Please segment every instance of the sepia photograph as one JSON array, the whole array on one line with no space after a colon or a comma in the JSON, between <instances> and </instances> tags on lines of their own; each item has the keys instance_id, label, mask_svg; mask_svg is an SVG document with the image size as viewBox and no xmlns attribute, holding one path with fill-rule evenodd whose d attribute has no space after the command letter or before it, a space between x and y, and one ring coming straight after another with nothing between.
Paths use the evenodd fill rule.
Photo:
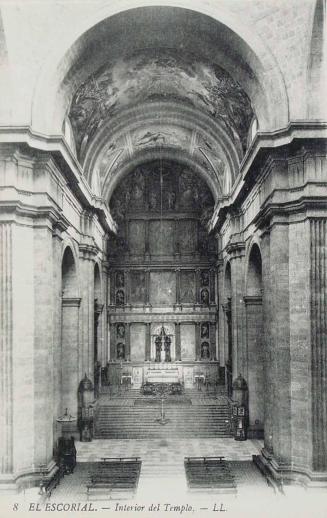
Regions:
<instances>
[{"instance_id":1,"label":"sepia photograph","mask_svg":"<svg viewBox=\"0 0 327 518\"><path fill-rule=\"evenodd\" d=\"M0 518L95 518L276 518L327 518L327 48L326 0L0 0Z\"/></svg>"}]
</instances>

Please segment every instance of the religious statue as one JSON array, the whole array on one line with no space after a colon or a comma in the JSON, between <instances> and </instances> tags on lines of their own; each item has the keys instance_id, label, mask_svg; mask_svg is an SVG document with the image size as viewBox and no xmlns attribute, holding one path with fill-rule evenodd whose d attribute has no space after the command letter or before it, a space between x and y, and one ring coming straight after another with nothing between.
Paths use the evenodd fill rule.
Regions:
<instances>
[{"instance_id":1,"label":"religious statue","mask_svg":"<svg viewBox=\"0 0 327 518\"><path fill-rule=\"evenodd\" d=\"M160 335L155 338L155 360L156 362L160 362L161 360L161 353L162 343Z\"/></svg>"},{"instance_id":2,"label":"religious statue","mask_svg":"<svg viewBox=\"0 0 327 518\"><path fill-rule=\"evenodd\" d=\"M201 338L209 338L209 323L206 322L201 324Z\"/></svg>"},{"instance_id":3,"label":"religious statue","mask_svg":"<svg viewBox=\"0 0 327 518\"><path fill-rule=\"evenodd\" d=\"M117 359L120 360L125 360L125 346L122 342L118 342L116 348L117 346Z\"/></svg>"},{"instance_id":4,"label":"religious statue","mask_svg":"<svg viewBox=\"0 0 327 518\"><path fill-rule=\"evenodd\" d=\"M209 343L207 342L203 342L201 345L201 359L208 359L210 358L210 354Z\"/></svg>"},{"instance_id":5,"label":"religious statue","mask_svg":"<svg viewBox=\"0 0 327 518\"><path fill-rule=\"evenodd\" d=\"M125 336L125 327L123 323L119 323L118 325L117 323L117 337L120 338L124 338Z\"/></svg>"},{"instance_id":6,"label":"religious statue","mask_svg":"<svg viewBox=\"0 0 327 518\"><path fill-rule=\"evenodd\" d=\"M208 305L209 305L209 293L207 289L203 289L202 291L201 289L201 304Z\"/></svg>"},{"instance_id":7,"label":"religious statue","mask_svg":"<svg viewBox=\"0 0 327 518\"><path fill-rule=\"evenodd\" d=\"M151 210L155 210L157 208L157 204L158 200L157 201L157 196L156 192L152 191L151 190L149 197L149 206Z\"/></svg>"},{"instance_id":8,"label":"religious statue","mask_svg":"<svg viewBox=\"0 0 327 518\"><path fill-rule=\"evenodd\" d=\"M170 191L167 193L167 197L168 209L171 210L175 208L176 195L174 191Z\"/></svg>"},{"instance_id":9,"label":"religious statue","mask_svg":"<svg viewBox=\"0 0 327 518\"><path fill-rule=\"evenodd\" d=\"M201 270L201 280L202 286L209 286L209 272L207 270L203 270L202 272Z\"/></svg>"},{"instance_id":10,"label":"religious statue","mask_svg":"<svg viewBox=\"0 0 327 518\"><path fill-rule=\"evenodd\" d=\"M116 287L119 288L124 287L124 273L120 271L119 271L117 272L116 273Z\"/></svg>"},{"instance_id":11,"label":"religious statue","mask_svg":"<svg viewBox=\"0 0 327 518\"><path fill-rule=\"evenodd\" d=\"M124 291L122 290L118 290L116 294L116 305L120 305L118 306L124 305Z\"/></svg>"},{"instance_id":12,"label":"religious statue","mask_svg":"<svg viewBox=\"0 0 327 518\"><path fill-rule=\"evenodd\" d=\"M164 342L165 358L165 362L170 362L171 360L170 348L171 344L171 340L169 336L165 336L164 338Z\"/></svg>"}]
</instances>

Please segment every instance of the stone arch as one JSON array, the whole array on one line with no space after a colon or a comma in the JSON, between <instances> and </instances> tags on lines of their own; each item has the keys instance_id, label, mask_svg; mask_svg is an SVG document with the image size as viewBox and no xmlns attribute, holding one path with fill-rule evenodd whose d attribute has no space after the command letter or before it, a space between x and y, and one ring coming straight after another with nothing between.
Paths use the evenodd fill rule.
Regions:
<instances>
[{"instance_id":1,"label":"stone arch","mask_svg":"<svg viewBox=\"0 0 327 518\"><path fill-rule=\"evenodd\" d=\"M227 69L243 77L243 82L257 114L261 130L271 130L285 126L288 121L288 99L282 75L272 53L258 34L250 21L244 17L231 12L227 7L210 2L200 8L198 3L194 6L187 0L167 0L163 3L156 0L125 0L113 2L95 11L93 15L76 21L71 30L66 32L47 54L47 60L42 66L35 85L32 106L32 128L48 134L59 134L73 91L77 85L74 75L86 45L99 28L104 35L111 32L104 29L114 16L133 16L136 9L149 9L154 8L182 10L190 16L200 16L204 28L207 20L214 23L221 29L217 33L226 32L230 52L221 52ZM235 55L243 66L235 66L230 60ZM215 54L219 53L219 45L215 45ZM280 110L274 109L277 103Z\"/></svg>"},{"instance_id":2,"label":"stone arch","mask_svg":"<svg viewBox=\"0 0 327 518\"><path fill-rule=\"evenodd\" d=\"M78 282L76 261L71 247L68 245L63 249L61 269L62 275L62 294L63 298L71 297L75 297L78 293Z\"/></svg>"},{"instance_id":3,"label":"stone arch","mask_svg":"<svg viewBox=\"0 0 327 518\"><path fill-rule=\"evenodd\" d=\"M97 134L90 144L84 160L84 172L89 184L101 190L100 195L108 202L111 194L121 178L133 168L141 165L142 161L148 161L154 158L174 159L186 163L196 169L209 185L216 199L228 194L231 186L238 175L241 156L224 128L204 114L199 114L192 108L165 101L164 108L160 102L153 102L150 106L145 104L124 111L124 115L115 117L100 128ZM161 126L168 127L174 135L178 134L180 139L178 143L166 141L157 145L138 147L131 145L132 135L145 128L149 132L158 133L158 118Z\"/></svg>"},{"instance_id":4,"label":"stone arch","mask_svg":"<svg viewBox=\"0 0 327 518\"><path fill-rule=\"evenodd\" d=\"M245 372L249 393L249 433L251 437L262 438L264 431L264 401L265 373L264 368L265 364L264 351L262 290L263 286L262 279L262 256L258 243L254 241L251 243L249 248L246 272L246 294L244 298L246 319L246 359Z\"/></svg>"},{"instance_id":5,"label":"stone arch","mask_svg":"<svg viewBox=\"0 0 327 518\"><path fill-rule=\"evenodd\" d=\"M262 283L262 256L259 244L255 241L253 241L250 246L248 252L245 287L246 285L246 296L257 296L261 297L262 295L263 284Z\"/></svg>"}]
</instances>

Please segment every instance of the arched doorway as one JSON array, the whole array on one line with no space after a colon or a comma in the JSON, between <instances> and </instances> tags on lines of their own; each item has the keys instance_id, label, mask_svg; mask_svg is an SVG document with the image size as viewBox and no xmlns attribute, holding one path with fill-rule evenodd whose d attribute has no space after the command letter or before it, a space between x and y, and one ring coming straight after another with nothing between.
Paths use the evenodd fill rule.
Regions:
<instances>
[{"instance_id":1,"label":"arched doorway","mask_svg":"<svg viewBox=\"0 0 327 518\"><path fill-rule=\"evenodd\" d=\"M246 309L246 370L245 374L247 378L249 393L249 433L254 437L262 437L264 429L264 361L263 326L262 293L262 263L261 254L258 244L253 244L250 251L248 263L246 289L246 295L244 298Z\"/></svg>"},{"instance_id":2,"label":"arched doorway","mask_svg":"<svg viewBox=\"0 0 327 518\"><path fill-rule=\"evenodd\" d=\"M62 405L63 409L67 408L69 413L76 415L77 409L77 392L79 380L79 364L80 360L78 335L79 337L79 313L80 299L78 296L78 286L76 264L74 256L71 248L68 245L65 249L62 260L62 314L61 337L61 383Z\"/></svg>"}]
</instances>

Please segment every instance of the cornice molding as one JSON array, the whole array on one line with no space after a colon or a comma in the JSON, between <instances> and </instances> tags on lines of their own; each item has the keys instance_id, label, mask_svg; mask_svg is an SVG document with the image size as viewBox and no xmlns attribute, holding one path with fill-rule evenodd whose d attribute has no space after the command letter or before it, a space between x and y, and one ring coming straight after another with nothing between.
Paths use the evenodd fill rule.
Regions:
<instances>
[{"instance_id":1,"label":"cornice molding","mask_svg":"<svg viewBox=\"0 0 327 518\"><path fill-rule=\"evenodd\" d=\"M73 189L74 193L83 206L93 209L98 215L101 223L105 230L109 231L116 232L116 225L111 216L107 206L104 200L94 195L83 174L83 170L77 159L71 150L63 135L45 135L34 131L28 126L0 126L0 149L3 144L3 151L9 156L10 148L14 148L17 154L17 146L24 144L35 150L51 154L55 164L59 164L60 170L67 180L68 185ZM48 164L48 160L45 158L45 163ZM38 157L36 161L41 160Z\"/></svg>"},{"instance_id":2,"label":"cornice molding","mask_svg":"<svg viewBox=\"0 0 327 518\"><path fill-rule=\"evenodd\" d=\"M256 295L252 295L254 296L246 295L248 296L244 296L243 298L245 305L262 305L262 296Z\"/></svg>"},{"instance_id":3,"label":"cornice molding","mask_svg":"<svg viewBox=\"0 0 327 518\"><path fill-rule=\"evenodd\" d=\"M250 178L258 179L258 170L260 174L260 181L262 181L263 175L267 175L275 165L280 164L286 168L290 158L311 157L316 152L318 148L324 146L327 153L327 123L324 121L294 121L289 123L287 127L271 132L258 132L252 142L244 157L240 166L240 173L234 185L231 195L218 203L210 223L209 224L209 231L220 230L227 216L236 204L246 196L249 190L248 184ZM286 147L296 141L303 140L304 144L300 150L296 151L292 151L292 155L288 156Z\"/></svg>"},{"instance_id":4,"label":"cornice molding","mask_svg":"<svg viewBox=\"0 0 327 518\"><path fill-rule=\"evenodd\" d=\"M79 307L81 302L81 298L77 297L64 297L63 295L62 300L62 306L65 307Z\"/></svg>"}]
</instances>

